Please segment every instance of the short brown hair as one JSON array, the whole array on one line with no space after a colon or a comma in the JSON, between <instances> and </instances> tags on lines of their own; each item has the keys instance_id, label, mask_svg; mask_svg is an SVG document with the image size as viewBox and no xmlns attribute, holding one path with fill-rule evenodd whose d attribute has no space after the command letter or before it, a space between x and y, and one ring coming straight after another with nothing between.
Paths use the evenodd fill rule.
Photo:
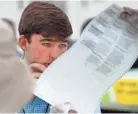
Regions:
<instances>
[{"instance_id":1,"label":"short brown hair","mask_svg":"<svg viewBox=\"0 0 138 114\"><path fill-rule=\"evenodd\" d=\"M61 38L67 38L69 36L73 33L72 30L71 24L66 14L59 8L52 4L51 4L44 2L36 1L31 3L27 6L22 14L19 24L18 30L20 35L25 35L25 36L28 40L29 41L32 34L40 34L45 37L55 37L60 39Z\"/></svg>"}]
</instances>

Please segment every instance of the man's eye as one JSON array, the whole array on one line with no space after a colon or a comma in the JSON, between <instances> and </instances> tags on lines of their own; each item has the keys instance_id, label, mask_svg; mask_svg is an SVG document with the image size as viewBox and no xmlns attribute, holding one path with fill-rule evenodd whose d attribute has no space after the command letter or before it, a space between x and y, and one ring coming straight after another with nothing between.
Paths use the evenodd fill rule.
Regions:
<instances>
[{"instance_id":1,"label":"man's eye","mask_svg":"<svg viewBox=\"0 0 138 114\"><path fill-rule=\"evenodd\" d=\"M50 47L52 45L49 43L45 43L41 44L44 45L46 47Z\"/></svg>"},{"instance_id":2,"label":"man's eye","mask_svg":"<svg viewBox=\"0 0 138 114\"><path fill-rule=\"evenodd\" d=\"M61 48L65 48L69 46L66 44L60 44L59 47Z\"/></svg>"}]
</instances>

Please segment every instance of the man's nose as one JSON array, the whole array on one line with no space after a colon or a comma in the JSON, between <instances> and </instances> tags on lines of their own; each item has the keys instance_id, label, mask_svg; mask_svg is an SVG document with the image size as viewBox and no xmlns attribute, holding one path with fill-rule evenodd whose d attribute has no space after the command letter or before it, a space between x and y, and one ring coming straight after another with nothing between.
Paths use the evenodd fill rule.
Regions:
<instances>
[{"instance_id":1,"label":"man's nose","mask_svg":"<svg viewBox=\"0 0 138 114\"><path fill-rule=\"evenodd\" d=\"M50 57L51 61L54 61L56 59L62 54L61 50L57 47L53 48L50 52Z\"/></svg>"}]
</instances>

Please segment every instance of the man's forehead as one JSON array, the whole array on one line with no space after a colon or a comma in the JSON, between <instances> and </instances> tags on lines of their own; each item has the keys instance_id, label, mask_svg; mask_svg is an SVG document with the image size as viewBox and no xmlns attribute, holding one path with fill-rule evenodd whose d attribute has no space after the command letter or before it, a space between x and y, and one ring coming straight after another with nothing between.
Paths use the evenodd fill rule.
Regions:
<instances>
[{"instance_id":1,"label":"man's forehead","mask_svg":"<svg viewBox=\"0 0 138 114\"><path fill-rule=\"evenodd\" d=\"M69 42L69 38L58 38L60 39L53 37L45 37L39 41L46 41L59 42Z\"/></svg>"}]
</instances>

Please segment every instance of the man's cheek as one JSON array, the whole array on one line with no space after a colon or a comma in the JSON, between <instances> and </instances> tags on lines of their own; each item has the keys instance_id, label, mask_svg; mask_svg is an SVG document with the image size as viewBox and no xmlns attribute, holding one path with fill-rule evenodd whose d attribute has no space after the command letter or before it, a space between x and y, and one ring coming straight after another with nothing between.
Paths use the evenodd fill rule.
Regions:
<instances>
[{"instance_id":1,"label":"man's cheek","mask_svg":"<svg viewBox=\"0 0 138 114\"><path fill-rule=\"evenodd\" d=\"M43 52L39 51L41 52L37 52L35 55L35 59L34 57L35 61L35 62L42 63L42 64L46 62L47 62L48 57L47 54L42 51Z\"/></svg>"},{"instance_id":2,"label":"man's cheek","mask_svg":"<svg viewBox=\"0 0 138 114\"><path fill-rule=\"evenodd\" d=\"M40 55L39 51L35 51L37 50L33 51L29 54L32 54L30 55L34 64L35 61L36 63L40 63L41 59L41 55Z\"/></svg>"},{"instance_id":3,"label":"man's cheek","mask_svg":"<svg viewBox=\"0 0 138 114\"><path fill-rule=\"evenodd\" d=\"M67 48L65 49L61 52L61 54L65 53L68 49Z\"/></svg>"}]
</instances>

